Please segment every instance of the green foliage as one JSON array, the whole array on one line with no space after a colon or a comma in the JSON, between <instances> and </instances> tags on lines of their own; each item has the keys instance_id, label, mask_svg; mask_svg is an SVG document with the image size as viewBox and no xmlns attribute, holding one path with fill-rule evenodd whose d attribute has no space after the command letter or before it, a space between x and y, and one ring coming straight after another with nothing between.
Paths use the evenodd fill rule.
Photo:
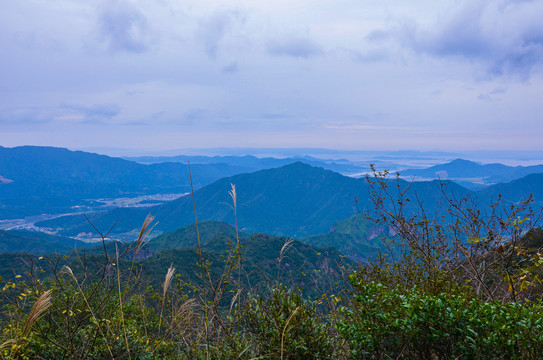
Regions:
<instances>
[{"instance_id":1,"label":"green foliage","mask_svg":"<svg viewBox=\"0 0 543 360\"><path fill-rule=\"evenodd\" d=\"M538 359L543 350L543 305L540 300L517 302L483 301L468 284L463 284L449 271L432 269L408 252L396 260L384 257L360 267L343 287L350 289L350 295L302 297L299 291L280 284L300 275L297 267L307 261L317 263L323 255L304 251L303 244L295 242L285 251L283 239L260 234L244 239L246 248L239 249L232 244L232 239L223 234L210 240L204 265L192 262L178 268L172 286L148 286L146 272L160 273L163 282L167 264L175 263L174 252L187 251L196 259L198 255L193 249L165 251L155 262L154 267L139 266L137 261L109 258L101 255L67 258L49 270L53 276L44 281L31 276L6 279L2 289L0 359L64 358L69 359L93 359L116 358L151 359L185 358L190 359L388 359ZM237 283L237 258L241 254L250 258L267 254L257 262L263 264L286 251L281 262L271 264L270 275L279 271L280 278L272 277L267 291L256 292ZM46 289L52 292L51 304L28 326L33 307ZM197 273L199 268L205 282L200 276L184 281L185 272ZM35 259L37 269L47 264L47 258ZM251 268L249 263L241 262L245 272ZM255 251L259 243L265 252ZM66 263L70 268L58 269Z\"/></svg>"},{"instance_id":2,"label":"green foliage","mask_svg":"<svg viewBox=\"0 0 543 360\"><path fill-rule=\"evenodd\" d=\"M331 336L332 330L325 319L325 315L318 312L316 303L305 300L294 290L280 286L272 289L268 296L250 296L247 303L243 318L244 328L255 341L254 351L261 357L270 358L299 359L333 359L337 349L337 337Z\"/></svg>"},{"instance_id":3,"label":"green foliage","mask_svg":"<svg viewBox=\"0 0 543 360\"><path fill-rule=\"evenodd\" d=\"M2 356L9 359L13 358L32 359L36 358L59 359L69 358L73 359L84 358L98 359L107 358L123 358L130 354L137 359L154 359L163 356L173 356L177 348L171 340L161 335L156 326L156 308L153 304L152 299L134 295L122 294L124 306L120 309L119 294L115 293L115 288L104 284L94 284L82 285L65 274L56 282L47 284L48 289L53 292L52 303L45 315L35 324L31 332L25 336L21 330L26 316L23 310L29 305L21 301L4 306L4 313L10 320L4 329L4 336L7 336L15 342L3 350ZM19 283L16 288L26 295L24 301L30 303L36 300L39 291L23 283Z\"/></svg>"},{"instance_id":4,"label":"green foliage","mask_svg":"<svg viewBox=\"0 0 543 360\"><path fill-rule=\"evenodd\" d=\"M339 332L346 339L352 358L365 359L395 359L399 358L414 359L538 359L543 350L543 306L540 301L532 303L514 303L486 302L460 294L443 293L435 295L426 293L417 287L413 287L407 292L401 288L374 282L363 283L355 275L351 279L355 290L355 294L349 306L343 306L340 310L340 318L336 325Z\"/></svg>"}]
</instances>

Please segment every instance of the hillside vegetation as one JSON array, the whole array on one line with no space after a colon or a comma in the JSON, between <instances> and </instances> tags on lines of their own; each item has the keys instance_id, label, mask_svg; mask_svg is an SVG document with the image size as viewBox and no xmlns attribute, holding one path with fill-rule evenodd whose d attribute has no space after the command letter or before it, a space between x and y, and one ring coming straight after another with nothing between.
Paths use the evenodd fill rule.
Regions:
<instances>
[{"instance_id":1,"label":"hillside vegetation","mask_svg":"<svg viewBox=\"0 0 543 360\"><path fill-rule=\"evenodd\" d=\"M309 237L306 241L317 243L346 241L346 249L366 246L382 250L351 270L351 263L332 248L320 248L288 238L257 233L249 236L229 225L213 222L195 224L146 242L153 227L151 217L146 218L136 241L127 243L103 242L100 246L61 256L8 256L13 273L2 279L0 354L5 359L48 358L90 359L119 358L150 359L424 359L539 359L543 350L543 254L543 232L536 225L542 211L531 197L513 204L502 199L481 210L471 198L445 198L446 216L437 216L429 211L412 212L415 192L401 190L402 182L390 182L386 174L379 174L367 184L372 212L366 217L356 216L334 224L328 237ZM226 200L232 216L237 219L243 203L236 200L250 193L238 192L232 184L226 197L215 197L214 201ZM281 186L267 184L280 194ZM387 246L379 247L376 239L381 238ZM257 178L268 176L273 173L257 174ZM271 196L265 200L275 203Z\"/></svg>"},{"instance_id":2,"label":"hillside vegetation","mask_svg":"<svg viewBox=\"0 0 543 360\"><path fill-rule=\"evenodd\" d=\"M323 234L316 235L303 239L304 243L310 244L316 246L329 246L338 249L341 253L358 262L364 262L376 255L381 250L386 251L386 240L393 236L387 226L383 225L376 225L374 221L362 215L358 214L343 220L338 221L332 225L330 232Z\"/></svg>"}]
</instances>

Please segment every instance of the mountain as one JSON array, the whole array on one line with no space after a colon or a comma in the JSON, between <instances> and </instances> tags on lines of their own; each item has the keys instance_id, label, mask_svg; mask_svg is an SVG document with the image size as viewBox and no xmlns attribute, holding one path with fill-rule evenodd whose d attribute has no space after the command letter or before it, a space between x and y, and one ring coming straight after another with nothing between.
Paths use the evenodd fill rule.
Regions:
<instances>
[{"instance_id":1,"label":"mountain","mask_svg":"<svg viewBox=\"0 0 543 360\"><path fill-rule=\"evenodd\" d=\"M354 215L346 219L335 222L328 233L311 236L302 240L305 243L315 246L320 246L333 247L337 249L343 254L356 261L364 261L373 256L380 250L386 250L382 239L389 238L393 235L385 225L377 225L372 220L360 215Z\"/></svg>"},{"instance_id":2,"label":"mountain","mask_svg":"<svg viewBox=\"0 0 543 360\"><path fill-rule=\"evenodd\" d=\"M172 192L189 191L189 175L187 165L173 162L145 165L123 159L79 151L72 151L63 148L28 146L11 148L0 147L0 175L3 180L0 184L4 190L2 198L13 198L19 196L31 196L35 195L56 197L92 198L147 194L155 192ZM225 176L225 172L229 174L228 168L219 164L207 164L206 166L196 165L191 167L194 179L194 185L198 187ZM10 190L10 196L5 195Z\"/></svg>"},{"instance_id":3,"label":"mountain","mask_svg":"<svg viewBox=\"0 0 543 360\"><path fill-rule=\"evenodd\" d=\"M293 240L291 246L285 251L281 264L279 261L281 250L289 238L272 236L259 232L241 240L242 270L242 277L247 284L252 287L276 281L279 275L282 282L294 284L310 291L316 285L314 281L333 283L332 279L337 278L342 271L341 266L352 267L353 262L342 257L336 249L329 247L317 247ZM184 281L196 282L198 274L196 265L199 261L199 257L194 246L193 247L163 250L140 262L144 273L152 275L152 282L161 283L168 266L173 265ZM221 233L210 239L203 245L204 257L211 261L210 270L218 279L224 266L224 257L220 257L228 250L228 243L236 244L235 237Z\"/></svg>"},{"instance_id":4,"label":"mountain","mask_svg":"<svg viewBox=\"0 0 543 360\"><path fill-rule=\"evenodd\" d=\"M179 155L177 156L158 156L126 157L125 159L138 162L144 164L152 164L168 162L176 162L187 163L188 160L192 164L220 164L230 167L239 173L252 172L265 169L280 167L300 161L310 165L345 174L361 173L369 170L369 162L363 166L357 165L343 159L329 160L318 159L310 156L298 156L282 158L266 157L260 158L252 155L236 156L197 156Z\"/></svg>"},{"instance_id":5,"label":"mountain","mask_svg":"<svg viewBox=\"0 0 543 360\"><path fill-rule=\"evenodd\" d=\"M254 172L221 179L196 191L194 195L196 204L196 212L199 220L215 220L234 224L234 213L231 207L232 201L229 194L231 184L235 184L237 193L237 210L238 224L241 230L247 233L264 232L269 234L302 238L312 235L326 233L335 222L349 217L357 212L357 206L361 209L370 208L369 194L370 188L366 179L358 179L347 177L331 171L298 162L283 167ZM136 233L149 212L156 216L158 223L155 229L164 232L171 231L194 222L194 210L191 196L185 196L167 203L147 209L123 208L90 215L91 221L100 229L108 229L118 220L115 233ZM430 210L437 208L441 194L438 190L438 182L427 182L409 183L399 179L400 188L408 191L408 195L420 194L423 202ZM64 234L92 233L92 227L80 216L71 216L38 223L35 225L59 229ZM453 183L448 183L448 191L463 196L472 192ZM391 193L397 192L396 180L389 180ZM418 205L409 205L415 212ZM355 205L355 195L358 201Z\"/></svg>"},{"instance_id":6,"label":"mountain","mask_svg":"<svg viewBox=\"0 0 543 360\"><path fill-rule=\"evenodd\" d=\"M326 284L328 289L337 281L344 268L352 267L353 263L339 254L336 249L328 247L317 247L287 238L267 235L261 233L243 237L241 241L242 277L244 284L253 290L279 280L283 283L289 283L303 288L306 294L316 290L316 286ZM90 274L98 274L104 260L102 244L92 248L61 256L55 255L44 255L40 257L35 255L19 253L0 253L0 282L14 279L17 274L23 276L33 268L35 275L44 277L52 275L51 265L59 271L66 263L77 276L81 276L84 266ZM195 245L178 248L172 248L151 252L144 246L143 250L147 252L148 257L137 259L135 264L142 276L155 286L161 287L168 267L173 266L182 282L200 283L198 263L201 261ZM203 256L207 263L214 280L219 279L225 267L225 256L230 248L228 244L236 243L236 237L220 232L205 241L202 246ZM121 271L126 270L133 265L130 257L118 261ZM227 228L226 224L209 223L203 226ZM114 249L116 244L108 243L108 249ZM286 251L284 247L286 242L291 242ZM190 234L191 228L182 229ZM108 251L111 256L115 251ZM279 262L282 251L284 255ZM127 243L117 245L122 247Z\"/></svg>"},{"instance_id":7,"label":"mountain","mask_svg":"<svg viewBox=\"0 0 543 360\"><path fill-rule=\"evenodd\" d=\"M199 236L201 244L205 244L211 239L220 234L224 234L234 238L236 237L236 229L231 225L223 222L213 221L203 221L198 223L198 234L195 223L161 235L152 239L147 243L146 247L152 249L154 252L165 249L173 249L187 247L193 247L197 245ZM244 239L250 236L242 232L238 232L238 236L243 239Z\"/></svg>"},{"instance_id":8,"label":"mountain","mask_svg":"<svg viewBox=\"0 0 543 360\"><path fill-rule=\"evenodd\" d=\"M470 161L462 159L456 159L449 163L437 165L424 169L413 169L403 170L400 172L402 177L408 177L413 176L431 179L447 179L456 181L460 180L464 183L478 183L488 185L507 182L527 176L534 173L543 173L543 165L526 166L528 167L520 166L512 167L497 163L483 165Z\"/></svg>"},{"instance_id":9,"label":"mountain","mask_svg":"<svg viewBox=\"0 0 543 360\"><path fill-rule=\"evenodd\" d=\"M66 253L75 248L81 248L95 245L65 237L50 235L41 232L17 230L0 230L0 253L13 252L24 252L33 254L56 253Z\"/></svg>"},{"instance_id":10,"label":"mountain","mask_svg":"<svg viewBox=\"0 0 543 360\"><path fill-rule=\"evenodd\" d=\"M145 165L123 159L79 151L72 151L62 148L28 146L10 148L0 147L0 218L17 218L44 213L56 213L73 211L72 206L91 205L90 199L128 197L144 195L188 192L190 188L189 170L186 164L173 162ZM224 177L239 173L241 170L225 164L194 164L191 168L195 189Z\"/></svg>"},{"instance_id":11,"label":"mountain","mask_svg":"<svg viewBox=\"0 0 543 360\"><path fill-rule=\"evenodd\" d=\"M538 204L543 204L543 174L532 174L506 183L493 185L478 192L479 196L490 201L496 201L499 194L506 200L512 202L524 201L531 193Z\"/></svg>"}]
</instances>

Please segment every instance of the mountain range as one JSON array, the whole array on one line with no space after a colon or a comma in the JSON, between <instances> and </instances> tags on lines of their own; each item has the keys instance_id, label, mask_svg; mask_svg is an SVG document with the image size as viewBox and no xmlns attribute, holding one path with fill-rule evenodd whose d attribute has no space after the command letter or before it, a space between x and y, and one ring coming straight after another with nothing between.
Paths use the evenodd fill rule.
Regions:
<instances>
[{"instance_id":1,"label":"mountain range","mask_svg":"<svg viewBox=\"0 0 543 360\"><path fill-rule=\"evenodd\" d=\"M83 210L102 205L94 200L158 194L172 194L185 193L190 190L190 177L187 162L191 162L190 168L195 189L227 176L291 164L301 159L310 164L317 165L340 172L355 173L366 169L343 160L325 161L310 157L272 158L259 158L252 156L218 156L214 157L192 156L184 156L153 158L148 157L124 159L80 151L72 151L62 148L31 146L8 148L0 146L0 219L13 219L45 213L52 214L74 211L75 206Z\"/></svg>"},{"instance_id":2,"label":"mountain range","mask_svg":"<svg viewBox=\"0 0 543 360\"><path fill-rule=\"evenodd\" d=\"M197 215L199 220L216 220L234 224L234 213L229 192L233 183L237 193L237 217L240 228L247 233L261 232L281 236L290 236L301 238L328 232L335 222L353 216L358 210L371 209L372 204L369 198L371 188L366 178L357 179L348 177L320 168L299 162L282 167L258 171L253 173L237 175L221 179L198 190L194 194ZM515 202L524 199L532 192L539 199L543 182L543 174L535 174L506 184L495 185L478 191L472 191L449 181L434 181L414 182L392 179L386 180L393 196L398 189L407 190L406 195L414 199L416 195L428 212L436 211L443 199L440 189L442 183L445 187L448 194L457 198L472 196L482 204L487 204L496 199L499 191L507 201ZM92 214L90 218L94 225L101 229L108 229L118 220L115 231L121 233L136 232L148 213L152 213L159 222L155 229L165 233L195 222L195 217L192 196L185 196L164 204L145 209L137 208L121 208L99 213ZM61 234L72 235L92 232L90 225L80 216L69 216L38 223L37 226L59 229ZM416 212L419 205L414 202L405 209Z\"/></svg>"},{"instance_id":3,"label":"mountain range","mask_svg":"<svg viewBox=\"0 0 543 360\"><path fill-rule=\"evenodd\" d=\"M231 167L237 173L243 173L284 166L300 161L310 165L320 167L344 174L349 174L358 173L369 170L369 162L362 166L344 159L325 160L316 158L309 156L293 156L281 158L269 157L258 157L250 155L238 156L197 156L179 155L177 156L167 156L155 157L151 156L133 157L125 157L125 159L144 164L153 164L169 162L174 162L187 163L188 160L193 164L223 164Z\"/></svg>"},{"instance_id":4,"label":"mountain range","mask_svg":"<svg viewBox=\"0 0 543 360\"><path fill-rule=\"evenodd\" d=\"M190 178L186 162L191 160L191 169L194 188L197 189L225 177L288 165L301 161L307 164L348 175L368 173L368 164L362 165L361 161L354 162L343 159L325 160L307 156L294 156L283 158L244 156L200 156L146 157L121 159L97 154L52 147L24 146L11 148L0 147L0 219L13 219L42 214L54 214L94 210L98 208L111 208L110 203L104 203L102 199L130 198L158 194L183 194L190 190ZM401 170L402 165L397 165L404 179L445 179L452 180L472 190L479 190L491 184L511 181L533 173L543 173L543 165L512 167L500 164L481 165L467 160L458 159L449 163L438 165L425 169L413 169Z\"/></svg>"},{"instance_id":5,"label":"mountain range","mask_svg":"<svg viewBox=\"0 0 543 360\"><path fill-rule=\"evenodd\" d=\"M414 177L429 179L433 179L452 180L463 185L476 189L493 184L509 182L533 174L538 174L543 173L543 165L525 166L517 166L513 167L498 163L486 164L479 164L472 161L461 159L457 159L448 163L436 165L423 169L409 169L400 171L401 176L405 178Z\"/></svg>"},{"instance_id":6,"label":"mountain range","mask_svg":"<svg viewBox=\"0 0 543 360\"><path fill-rule=\"evenodd\" d=\"M91 199L127 197L155 194L185 193L190 190L190 178L187 164L173 162L145 165L123 159L79 151L72 151L61 148L29 146L10 148L0 147L0 218L9 219L44 213L55 213L72 211L72 206L92 205ZM194 187L198 188L226 176L239 173L239 169L226 164L194 164L191 168L194 181Z\"/></svg>"}]
</instances>

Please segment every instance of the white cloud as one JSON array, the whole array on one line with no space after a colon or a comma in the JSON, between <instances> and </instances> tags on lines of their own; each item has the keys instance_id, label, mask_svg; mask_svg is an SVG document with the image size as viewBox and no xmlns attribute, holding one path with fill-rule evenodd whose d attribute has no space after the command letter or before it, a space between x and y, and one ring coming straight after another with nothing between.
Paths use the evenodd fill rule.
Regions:
<instances>
[{"instance_id":1,"label":"white cloud","mask_svg":"<svg viewBox=\"0 0 543 360\"><path fill-rule=\"evenodd\" d=\"M143 12L139 10L135 4L121 0L108 0L98 10L98 17L97 21L99 34L99 39L104 42L109 50L113 52L121 51L139 53L146 51L149 47L151 42L151 37L149 31L147 18Z\"/></svg>"},{"instance_id":2,"label":"white cloud","mask_svg":"<svg viewBox=\"0 0 543 360\"><path fill-rule=\"evenodd\" d=\"M217 10L200 20L199 25L196 31L196 38L203 47L207 56L211 59L215 59L217 56L221 42L228 34L240 28L245 23L245 14L238 9L232 10Z\"/></svg>"},{"instance_id":3,"label":"white cloud","mask_svg":"<svg viewBox=\"0 0 543 360\"><path fill-rule=\"evenodd\" d=\"M519 74L525 78L529 76L533 69L543 63L543 22L541 18L543 11L543 1L493 0L465 0L455 3L430 26L423 26L415 21L406 22L398 28L397 36L404 45L418 52L423 52L439 57L454 57L484 63L488 72L494 75L501 75L509 73Z\"/></svg>"},{"instance_id":4,"label":"white cloud","mask_svg":"<svg viewBox=\"0 0 543 360\"><path fill-rule=\"evenodd\" d=\"M271 55L280 56L288 56L302 58L310 58L322 54L323 51L319 45L315 42L309 39L305 38L299 38L293 37L289 38L274 40L269 42L267 46L267 50Z\"/></svg>"}]
</instances>

